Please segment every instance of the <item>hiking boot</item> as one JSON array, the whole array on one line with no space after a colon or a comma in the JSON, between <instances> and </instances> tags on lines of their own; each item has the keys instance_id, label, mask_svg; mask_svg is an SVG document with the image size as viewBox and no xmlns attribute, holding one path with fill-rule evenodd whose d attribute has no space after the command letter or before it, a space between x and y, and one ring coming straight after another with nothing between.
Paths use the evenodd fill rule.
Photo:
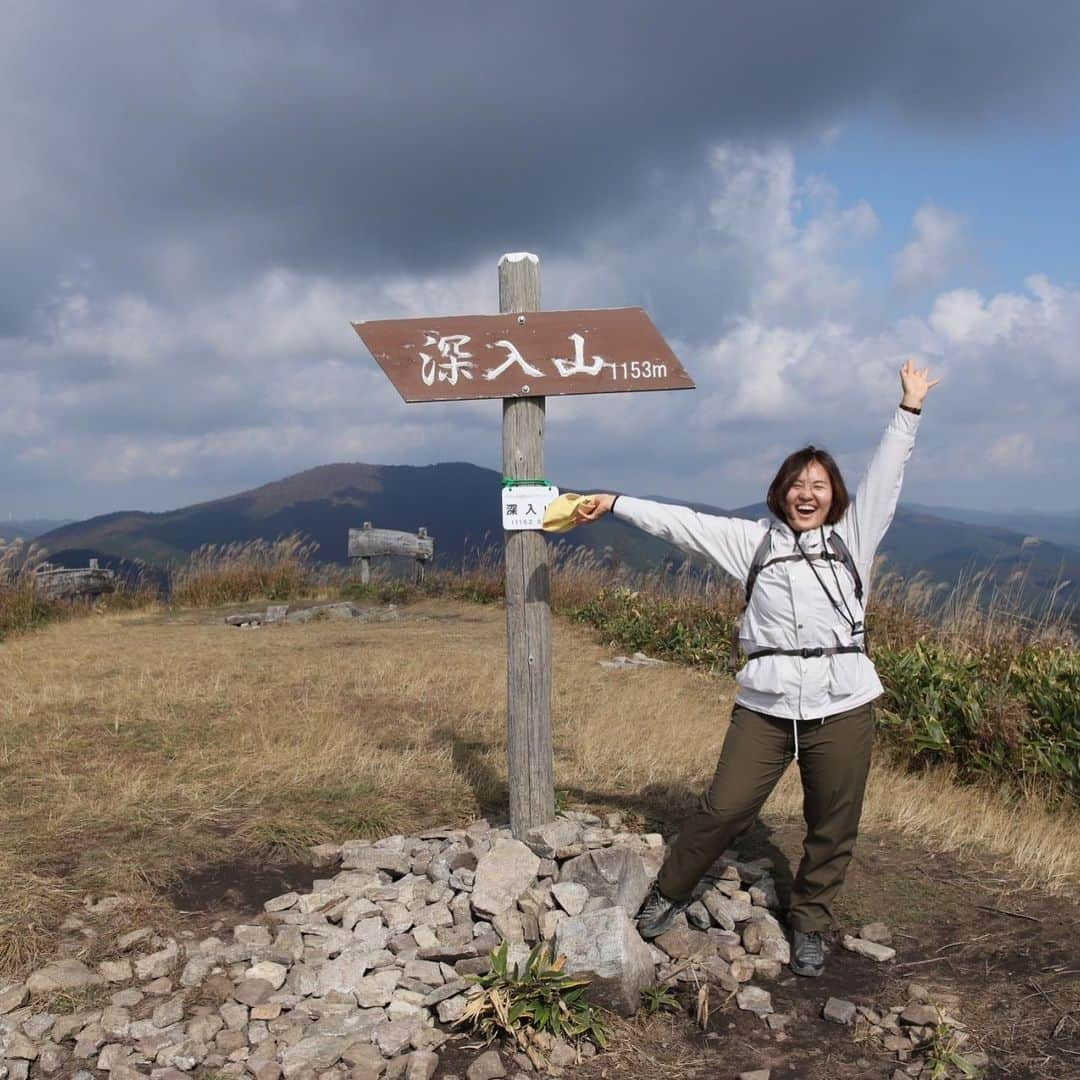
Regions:
<instances>
[{"instance_id":1,"label":"hiking boot","mask_svg":"<svg viewBox=\"0 0 1080 1080\"><path fill-rule=\"evenodd\" d=\"M691 901L677 901L669 899L661 893L658 885L654 883L651 887L637 914L637 929L642 938L650 940L659 936L670 929L678 915L686 910Z\"/></svg>"},{"instance_id":2,"label":"hiking boot","mask_svg":"<svg viewBox=\"0 0 1080 1080\"><path fill-rule=\"evenodd\" d=\"M825 964L825 952L822 932L803 932L793 929L790 968L797 976L818 977L823 973Z\"/></svg>"}]
</instances>

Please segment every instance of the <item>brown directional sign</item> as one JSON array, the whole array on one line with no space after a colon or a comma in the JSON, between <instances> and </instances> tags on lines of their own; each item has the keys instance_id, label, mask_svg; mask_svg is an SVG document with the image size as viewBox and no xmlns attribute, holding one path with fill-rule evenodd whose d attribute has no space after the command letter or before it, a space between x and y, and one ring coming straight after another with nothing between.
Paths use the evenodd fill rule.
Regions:
<instances>
[{"instance_id":1,"label":"brown directional sign","mask_svg":"<svg viewBox=\"0 0 1080 1080\"><path fill-rule=\"evenodd\" d=\"M693 381L642 308L512 313L489 316L457 316L353 323L354 328L406 402L545 396L694 388Z\"/></svg>"}]
</instances>

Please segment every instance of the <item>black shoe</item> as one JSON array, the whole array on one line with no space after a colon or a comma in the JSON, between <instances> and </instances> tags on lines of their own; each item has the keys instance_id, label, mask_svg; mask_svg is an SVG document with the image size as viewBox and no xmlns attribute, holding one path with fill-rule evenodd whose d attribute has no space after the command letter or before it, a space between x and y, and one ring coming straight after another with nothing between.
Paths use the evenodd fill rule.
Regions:
<instances>
[{"instance_id":1,"label":"black shoe","mask_svg":"<svg viewBox=\"0 0 1080 1080\"><path fill-rule=\"evenodd\" d=\"M790 967L795 974L808 977L818 977L823 973L825 964L825 950L822 932L811 932L805 933L792 929L792 944Z\"/></svg>"},{"instance_id":2,"label":"black shoe","mask_svg":"<svg viewBox=\"0 0 1080 1080\"><path fill-rule=\"evenodd\" d=\"M637 913L637 926L640 936L647 940L654 939L670 929L678 915L689 907L690 901L675 901L663 896L658 885L654 883Z\"/></svg>"}]
</instances>

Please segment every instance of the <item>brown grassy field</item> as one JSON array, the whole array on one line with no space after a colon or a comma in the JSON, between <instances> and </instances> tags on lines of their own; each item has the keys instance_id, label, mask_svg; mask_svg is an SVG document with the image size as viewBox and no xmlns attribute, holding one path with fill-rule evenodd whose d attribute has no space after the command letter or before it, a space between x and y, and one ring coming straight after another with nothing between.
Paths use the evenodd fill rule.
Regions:
<instances>
[{"instance_id":1,"label":"brown grassy field","mask_svg":"<svg viewBox=\"0 0 1080 1080\"><path fill-rule=\"evenodd\" d=\"M20 971L51 946L59 920L87 894L132 893L160 912L165 890L193 871L211 864L280 858L314 843L466 821L480 813L498 814L505 802L504 617L501 606L426 599L390 623L316 622L243 631L224 626L221 610L147 611L93 615L8 639L0 648L0 959L2 972ZM557 786L568 801L629 811L642 820L676 821L711 774L733 696L730 680L675 666L629 672L602 670L595 661L608 654L584 628L556 619L553 711ZM938 850L967 852L1031 883L1068 895L1080 886L1080 836L1075 816L1004 801L991 791L953 786L945 772L911 776L879 757L870 779L865 827L890 827ZM767 819L780 823L799 817L799 781L792 769L766 807Z\"/></svg>"}]
</instances>

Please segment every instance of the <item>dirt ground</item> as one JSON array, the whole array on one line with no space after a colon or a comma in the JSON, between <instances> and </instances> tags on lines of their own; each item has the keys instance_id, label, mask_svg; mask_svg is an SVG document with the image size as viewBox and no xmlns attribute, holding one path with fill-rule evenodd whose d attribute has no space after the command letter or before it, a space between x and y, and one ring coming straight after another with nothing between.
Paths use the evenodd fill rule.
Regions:
<instances>
[{"instance_id":1,"label":"dirt ground","mask_svg":"<svg viewBox=\"0 0 1080 1080\"><path fill-rule=\"evenodd\" d=\"M1080 1078L1080 900L1022 887L997 858L940 854L932 837L921 842L867 822L836 912L846 931L880 919L891 928L897 959L882 966L833 946L825 976L814 981L785 974L768 988L776 1011L793 1017L781 1034L713 990L705 1028L696 1023L689 992L682 1011L627 1023L614 1020L612 1049L572 1070L581 1079L735 1078L743 1070L770 1068L772 1080L891 1077L899 1062L852 1028L829 1024L820 1014L830 995L871 1007L906 1003L912 982L960 1001L951 1011L969 1028L973 1046L990 1056L990 1077ZM271 751L302 759L287 738L310 729L319 736L305 752L340 745L329 736L365 715L364 746L380 748L379 770L388 771L405 725L398 713L386 731L372 726L376 694L402 693L393 678L413 692L433 670L430 641L456 649L457 682L433 682L425 697L407 700L409 748L427 746L432 768L473 796L472 807L497 818L506 790L495 768L502 758L501 676L488 657L503 635L501 611L433 606L394 623L358 627L312 626L299 634L243 635L197 613L182 624L159 618L149 628L184 640L193 673L185 681L150 680L165 695L155 731L180 731L171 759L150 747L139 760L140 768L158 768L141 798L154 798L192 741L195 719L207 714L200 739L214 733L222 702L246 701L256 675L271 696L252 700L253 721L220 726L225 733L279 721L265 747L221 743L232 777ZM615 679L595 666L603 651L579 629L560 628L562 685L577 688L555 710L561 714L562 791L572 803L602 812L620 811L643 827L672 833L678 821L664 817L690 798L689 787L716 752L713 692L700 678L673 668ZM261 911L264 900L292 889L307 890L316 874L300 862L269 866L222 852L222 863L180 873L137 918L173 934L217 934ZM71 728L94 707L112 716L114 699L86 700L89 663L74 655L69 696L56 703L64 673L47 671L38 698L30 693L40 659L30 640L12 651L12 685L23 689L28 724L41 731L52 710ZM800 853L802 833L788 798L736 844L743 857L771 856L782 900ZM79 627L89 657L99 655L101 633L130 635L121 659L138 675L150 662L135 647L147 630L133 624ZM56 951L93 960L108 953L109 934L96 941L71 935ZM474 1053L456 1033L438 1075L463 1074ZM366 649L367 666L344 678L340 658L345 647ZM908 780L883 770L876 794L879 801ZM164 837L147 851L169 850L173 813L162 811ZM442 748L443 707L454 716L452 750ZM452 616L462 627L448 644L440 621ZM975 818L982 802L942 802ZM652 724L619 728L623 715L652 717ZM285 773L276 763L266 771L276 792ZM309 792L312 779L306 774L294 777L296 792ZM335 776L342 754L333 748L325 768ZM427 658L407 670L399 670L403 654ZM580 715L576 703L582 695L600 704ZM68 663L71 649L50 652L54 664ZM220 681L219 701L198 696ZM670 725L677 717L684 738L670 740ZM101 744L106 738L91 725L88 736ZM124 682L116 700L132 696ZM422 816L446 813L433 805Z\"/></svg>"}]
</instances>

